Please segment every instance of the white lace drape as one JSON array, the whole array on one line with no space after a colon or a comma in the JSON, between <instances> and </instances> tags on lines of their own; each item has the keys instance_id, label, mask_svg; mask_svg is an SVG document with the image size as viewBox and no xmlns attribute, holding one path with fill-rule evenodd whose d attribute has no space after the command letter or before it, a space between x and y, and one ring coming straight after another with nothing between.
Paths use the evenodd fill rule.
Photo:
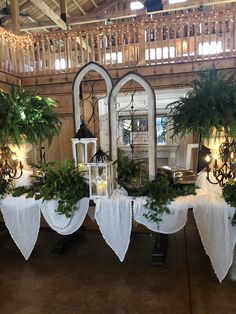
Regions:
<instances>
[{"instance_id":1,"label":"white lace drape","mask_svg":"<svg viewBox=\"0 0 236 314\"><path fill-rule=\"evenodd\" d=\"M26 260L28 259L32 251L37 240L40 224L40 211L41 201L36 201L35 199L31 198L26 199L25 195L16 198L9 195L3 200L1 205L1 209L6 226L8 229L11 236L14 241Z\"/></svg>"},{"instance_id":2,"label":"white lace drape","mask_svg":"<svg viewBox=\"0 0 236 314\"><path fill-rule=\"evenodd\" d=\"M148 209L145 207L146 201L146 197L141 197L134 199L134 220L144 225L149 229L153 231L167 234L174 233L178 231L184 227L187 221L187 217L188 209L193 207L194 197L193 195L182 197L178 197L167 206L171 213L164 213L159 217L162 219L158 224L155 222L149 220L143 215L148 213Z\"/></svg>"},{"instance_id":3,"label":"white lace drape","mask_svg":"<svg viewBox=\"0 0 236 314\"><path fill-rule=\"evenodd\" d=\"M231 219L234 213L235 209L230 207L224 200L222 197L222 188L218 185L213 185L207 181L205 172L200 173L197 183L199 187L198 194L195 201L193 211L199 233L205 250L210 259L213 268L220 282L225 278L233 261L233 254L236 241L236 225L235 227L231 225ZM215 180L212 176L211 180Z\"/></svg>"},{"instance_id":4,"label":"white lace drape","mask_svg":"<svg viewBox=\"0 0 236 314\"><path fill-rule=\"evenodd\" d=\"M108 245L112 248L121 261L123 261L129 245L132 223L132 219L131 198L123 196L113 199L95 199L96 206L95 213L95 218L99 227L103 237Z\"/></svg>"},{"instance_id":5,"label":"white lace drape","mask_svg":"<svg viewBox=\"0 0 236 314\"><path fill-rule=\"evenodd\" d=\"M75 232L79 229L83 222L85 218L88 211L89 205L89 198L84 198L79 201L75 207L75 209L71 217L68 218L64 215L60 215L54 210L57 208L58 202L57 200L52 200L43 202L41 208L44 218L48 224L53 230L62 235L66 235L71 234Z\"/></svg>"}]
</instances>

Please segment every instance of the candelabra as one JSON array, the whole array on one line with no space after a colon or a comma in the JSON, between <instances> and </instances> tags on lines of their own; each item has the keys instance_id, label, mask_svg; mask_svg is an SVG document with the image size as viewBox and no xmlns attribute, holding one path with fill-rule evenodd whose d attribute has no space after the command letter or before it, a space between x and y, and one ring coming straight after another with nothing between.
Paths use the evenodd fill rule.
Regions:
<instances>
[{"instance_id":1,"label":"candelabra","mask_svg":"<svg viewBox=\"0 0 236 314\"><path fill-rule=\"evenodd\" d=\"M205 159L207 163L206 172L207 170L207 179L210 183L215 184L219 184L220 186L224 186L227 181L236 177L236 144L234 141L230 141L228 137L229 136L225 136L225 141L219 145L219 149L218 152L214 153L212 158L210 154L208 154ZM210 173L212 173L215 181L212 180L212 176L210 176ZM213 161L212 159L213 156Z\"/></svg>"},{"instance_id":2,"label":"candelabra","mask_svg":"<svg viewBox=\"0 0 236 314\"><path fill-rule=\"evenodd\" d=\"M11 150L8 145L3 145L1 146L0 147L0 179L10 179L8 180L14 179L18 179L22 176L23 172L23 167L22 163L17 157L16 153Z\"/></svg>"}]
</instances>

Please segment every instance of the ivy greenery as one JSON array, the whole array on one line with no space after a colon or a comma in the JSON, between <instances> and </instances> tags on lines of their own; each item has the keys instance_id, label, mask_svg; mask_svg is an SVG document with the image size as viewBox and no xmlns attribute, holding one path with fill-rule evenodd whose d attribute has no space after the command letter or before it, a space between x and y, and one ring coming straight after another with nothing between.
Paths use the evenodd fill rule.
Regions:
<instances>
[{"instance_id":1,"label":"ivy greenery","mask_svg":"<svg viewBox=\"0 0 236 314\"><path fill-rule=\"evenodd\" d=\"M39 96L37 92L27 90L21 87L16 87L12 86L10 90L9 94L0 90L0 142L2 146L11 143L19 145L23 139L28 142L34 145L41 141L48 140L49 144L51 143L53 136L60 131L61 123L58 115L54 110L57 105L56 101L47 97Z\"/></svg>"},{"instance_id":2,"label":"ivy greenery","mask_svg":"<svg viewBox=\"0 0 236 314\"><path fill-rule=\"evenodd\" d=\"M147 196L147 201L145 206L149 211L144 215L148 220L156 222L157 226L162 219L163 213L170 213L168 206L176 197L188 195L195 194L195 185L182 185L173 184L170 177L166 175L158 174L156 179L152 181L148 181L148 176L142 174L145 173L143 160L139 159L133 159L123 155L119 152L117 161L117 165L118 183L122 186L127 190L128 194L136 197L143 196Z\"/></svg>"},{"instance_id":3,"label":"ivy greenery","mask_svg":"<svg viewBox=\"0 0 236 314\"><path fill-rule=\"evenodd\" d=\"M147 202L145 206L149 211L144 215L148 220L156 222L157 226L161 220L162 222L162 217L163 213L170 213L168 206L176 197L180 196L184 196L192 194L195 194L195 185L177 185L171 184L169 179L165 176L159 175L156 180L147 182L138 192L138 196L147 196Z\"/></svg>"},{"instance_id":4,"label":"ivy greenery","mask_svg":"<svg viewBox=\"0 0 236 314\"><path fill-rule=\"evenodd\" d=\"M235 138L236 134L236 81L234 75L227 77L221 73L217 73L215 69L200 72L200 79L192 81L191 84L192 90L187 93L187 95L172 103L167 106L170 110L169 121L172 126L173 136L177 134L183 136L187 133L192 132L199 135L202 138L209 138L215 128L218 136L223 129L227 134Z\"/></svg>"},{"instance_id":5,"label":"ivy greenery","mask_svg":"<svg viewBox=\"0 0 236 314\"><path fill-rule=\"evenodd\" d=\"M43 182L37 186L33 185L28 187L19 187L14 189L12 193L15 197L19 196L23 194L27 194L27 197L35 197L35 199L49 200L54 199L58 199L58 206L56 210L59 214L63 214L67 217L71 216L75 208L76 203L83 197L89 196L89 191L88 186L84 179L78 171L78 170L74 165L74 163L66 160L63 164L59 164L54 162L47 164L42 164L39 169L44 172Z\"/></svg>"},{"instance_id":6,"label":"ivy greenery","mask_svg":"<svg viewBox=\"0 0 236 314\"><path fill-rule=\"evenodd\" d=\"M232 207L236 208L236 182L232 180L228 182L227 182L223 188L222 193L222 195L227 203ZM231 220L231 223L234 227L236 224L236 209L235 212Z\"/></svg>"}]
</instances>

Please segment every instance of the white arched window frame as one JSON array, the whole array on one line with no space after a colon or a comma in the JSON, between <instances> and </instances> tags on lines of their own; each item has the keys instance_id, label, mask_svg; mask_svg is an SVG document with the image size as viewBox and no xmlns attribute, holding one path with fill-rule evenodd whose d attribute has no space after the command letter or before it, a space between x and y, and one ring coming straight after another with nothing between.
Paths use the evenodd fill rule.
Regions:
<instances>
[{"instance_id":1,"label":"white arched window frame","mask_svg":"<svg viewBox=\"0 0 236 314\"><path fill-rule=\"evenodd\" d=\"M99 74L101 75L105 82L107 91L107 96L109 97L110 92L112 88L112 80L108 72L100 65L94 62L90 62L87 64L79 70L74 80L73 85L73 93L74 115L74 122L75 130L76 132L79 128L81 123L81 118L80 97L79 99L80 91L80 85L85 75L90 71L95 71ZM101 140L101 145L103 148L103 142L105 143L109 143L110 124L109 123L108 118L106 122L107 124L106 126L102 125L108 130L107 140L106 138L99 139ZM103 112L103 114L107 114L107 117L109 117L109 112ZM109 111L109 109L107 106L107 110Z\"/></svg>"},{"instance_id":2,"label":"white arched window frame","mask_svg":"<svg viewBox=\"0 0 236 314\"><path fill-rule=\"evenodd\" d=\"M149 180L153 180L155 178L156 168L156 125L155 121L156 113L156 104L155 95L153 90L149 83L140 75L133 73L128 73L121 78L117 82L112 89L110 95L109 99L110 131L110 140L111 154L112 160L117 160L117 137L118 139L116 120L117 122L117 111L115 110L117 102L117 98L120 91L124 85L128 82L132 80L138 83L143 88L147 95L148 101L148 135L149 139L148 148L149 172Z\"/></svg>"}]
</instances>

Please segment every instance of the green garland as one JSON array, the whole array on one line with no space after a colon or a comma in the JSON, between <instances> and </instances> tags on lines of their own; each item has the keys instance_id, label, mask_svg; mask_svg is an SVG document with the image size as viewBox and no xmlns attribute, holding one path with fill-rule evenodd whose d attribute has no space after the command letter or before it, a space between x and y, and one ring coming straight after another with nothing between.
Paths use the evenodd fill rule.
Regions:
<instances>
[{"instance_id":1,"label":"green garland","mask_svg":"<svg viewBox=\"0 0 236 314\"><path fill-rule=\"evenodd\" d=\"M222 197L224 197L225 201L232 207L236 208L236 181L235 181L232 180L227 183L226 184L223 188L222 193ZM231 223L234 227L236 224L236 209L233 216L231 219Z\"/></svg>"},{"instance_id":2,"label":"green garland","mask_svg":"<svg viewBox=\"0 0 236 314\"><path fill-rule=\"evenodd\" d=\"M195 185L174 185L170 183L169 179L165 176L159 176L156 180L148 182L141 188L137 195L138 196L147 196L147 202L145 206L149 211L143 215L149 220L157 223L157 226L161 220L162 222L162 217L163 213L170 213L168 206L176 197L180 196L184 196L188 195L195 194Z\"/></svg>"},{"instance_id":3,"label":"green garland","mask_svg":"<svg viewBox=\"0 0 236 314\"><path fill-rule=\"evenodd\" d=\"M117 165L118 183L126 189L129 195L136 197L143 196L147 196L147 201L145 207L149 210L144 215L147 219L154 222L158 225L162 218L163 213L170 213L168 206L176 197L188 195L195 194L195 185L177 185L171 183L171 179L164 175L159 174L156 180L151 181L147 181L149 176L143 175L144 171L144 165L142 160L138 159L132 159L119 153L117 161Z\"/></svg>"},{"instance_id":4,"label":"green garland","mask_svg":"<svg viewBox=\"0 0 236 314\"><path fill-rule=\"evenodd\" d=\"M38 185L33 185L26 187L18 187L12 190L12 195L17 197L23 194L28 195L25 197L33 197L36 199L49 200L54 199L58 199L58 206L56 210L59 214L63 214L67 217L71 216L75 208L76 203L81 199L85 197L89 196L89 191L88 186L84 179L78 171L72 162L66 161L61 165L55 163L45 164L41 165L40 169L44 174L43 182Z\"/></svg>"}]
</instances>

